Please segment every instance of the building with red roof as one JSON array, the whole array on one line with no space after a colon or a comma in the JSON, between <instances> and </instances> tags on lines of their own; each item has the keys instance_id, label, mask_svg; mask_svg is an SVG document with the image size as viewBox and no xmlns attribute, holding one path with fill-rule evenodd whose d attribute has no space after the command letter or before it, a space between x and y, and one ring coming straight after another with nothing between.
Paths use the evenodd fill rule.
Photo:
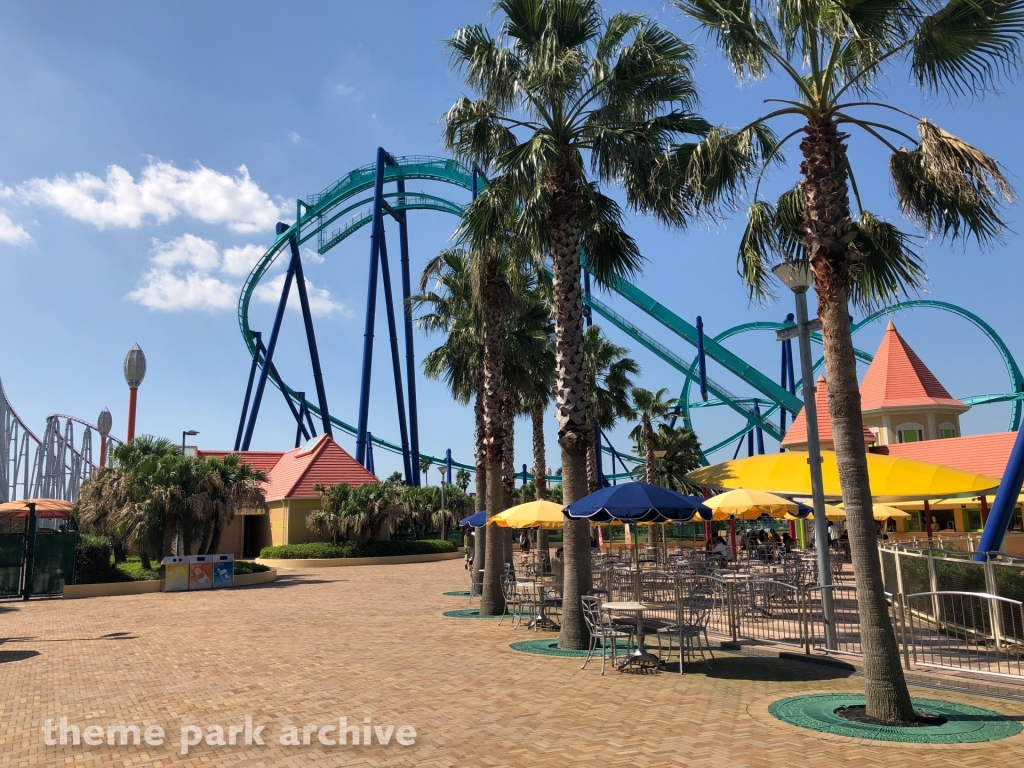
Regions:
<instances>
[{"instance_id":1,"label":"building with red roof","mask_svg":"<svg viewBox=\"0 0 1024 768\"><path fill-rule=\"evenodd\" d=\"M222 458L231 453L237 453L247 465L267 471L268 479L264 484L268 509L266 513L261 510L244 511L223 533L221 551L234 553L237 557L257 555L264 546L301 543L319 540L305 526L306 515L320 507L320 496L312 488L318 484L329 486L344 483L354 486L378 482L377 478L327 435L320 435L298 448L286 452L197 450L197 456Z\"/></svg>"},{"instance_id":2,"label":"building with red roof","mask_svg":"<svg viewBox=\"0 0 1024 768\"><path fill-rule=\"evenodd\" d=\"M820 446L822 450L835 451L832 424L829 414L827 399L827 383L824 377L819 377L816 383L815 392L815 402ZM806 451L808 443L807 426L805 411L801 409L781 442L781 448L789 450ZM866 446L874 443L876 439L873 433L865 426L864 431L864 439Z\"/></svg>"}]
</instances>

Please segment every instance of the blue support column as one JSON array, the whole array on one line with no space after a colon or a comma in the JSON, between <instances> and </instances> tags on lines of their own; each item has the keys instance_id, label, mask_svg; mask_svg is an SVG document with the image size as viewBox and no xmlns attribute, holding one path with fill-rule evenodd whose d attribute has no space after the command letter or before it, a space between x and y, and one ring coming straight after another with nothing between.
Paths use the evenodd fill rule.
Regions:
<instances>
[{"instance_id":1,"label":"blue support column","mask_svg":"<svg viewBox=\"0 0 1024 768\"><path fill-rule=\"evenodd\" d=\"M324 433L333 438L333 433L331 425L321 367L301 261L297 240L297 232L290 238L290 246L296 285L302 312L315 385Z\"/></svg>"},{"instance_id":2,"label":"blue support column","mask_svg":"<svg viewBox=\"0 0 1024 768\"><path fill-rule=\"evenodd\" d=\"M253 432L273 360L273 356L279 336L281 326L294 274L294 265L290 263L285 279L281 297L276 314L262 369L260 375L248 423L246 428L241 447L243 451L249 450Z\"/></svg>"},{"instance_id":3,"label":"blue support column","mask_svg":"<svg viewBox=\"0 0 1024 768\"><path fill-rule=\"evenodd\" d=\"M234 444L234 451L240 450L245 425L256 374L260 355L260 348L262 345L260 332L252 332L252 336L254 340L254 345L253 358L243 403L243 407Z\"/></svg>"},{"instance_id":4,"label":"blue support column","mask_svg":"<svg viewBox=\"0 0 1024 768\"><path fill-rule=\"evenodd\" d=\"M757 454L762 456L765 452L764 447L763 429L759 425L755 427ZM756 397L753 401L753 411L755 416L760 417L759 401Z\"/></svg>"},{"instance_id":5,"label":"blue support column","mask_svg":"<svg viewBox=\"0 0 1024 768\"><path fill-rule=\"evenodd\" d=\"M385 236L382 221L379 242L380 265L384 291L395 386L406 485L413 485L412 463L418 462L418 457L414 460L410 454L401 367L401 362L397 337L397 330Z\"/></svg>"},{"instance_id":6,"label":"blue support column","mask_svg":"<svg viewBox=\"0 0 1024 768\"><path fill-rule=\"evenodd\" d=\"M447 470L446 475L446 482L450 485L452 482L452 458L451 449L446 449L445 462ZM418 455L414 455L414 459L418 466Z\"/></svg>"},{"instance_id":7,"label":"blue support column","mask_svg":"<svg viewBox=\"0 0 1024 768\"><path fill-rule=\"evenodd\" d=\"M527 481L528 474L527 465L524 463L522 466L522 485L525 486L528 480Z\"/></svg>"},{"instance_id":8,"label":"blue support column","mask_svg":"<svg viewBox=\"0 0 1024 768\"><path fill-rule=\"evenodd\" d=\"M366 447L367 445L367 461L365 468L372 474L376 476L373 453L372 440L372 433L367 432Z\"/></svg>"},{"instance_id":9,"label":"blue support column","mask_svg":"<svg viewBox=\"0 0 1024 768\"><path fill-rule=\"evenodd\" d=\"M1018 433L994 501L977 548L979 554L975 556L976 560L985 560L987 552L998 552L1001 548L1024 482L1024 429L1020 429Z\"/></svg>"},{"instance_id":10,"label":"blue support column","mask_svg":"<svg viewBox=\"0 0 1024 768\"><path fill-rule=\"evenodd\" d=\"M706 368L706 358L704 346L704 334L702 317L698 315L696 324L697 334L698 376L702 401L707 402L708 398Z\"/></svg>"},{"instance_id":11,"label":"blue support column","mask_svg":"<svg viewBox=\"0 0 1024 768\"><path fill-rule=\"evenodd\" d=\"M751 428L751 430L747 432L747 443L748 457L753 456L754 454L754 432Z\"/></svg>"},{"instance_id":12,"label":"blue support column","mask_svg":"<svg viewBox=\"0 0 1024 768\"><path fill-rule=\"evenodd\" d=\"M383 190L386 153L380 146L377 151L375 176L373 209L371 225L371 238L367 301L364 331L364 339L356 445L356 460L365 467L367 466L367 451L368 417L372 364L374 327L376 307L376 294L378 278L379 246L379 236L383 229Z\"/></svg>"},{"instance_id":13,"label":"blue support column","mask_svg":"<svg viewBox=\"0 0 1024 768\"><path fill-rule=\"evenodd\" d=\"M412 314L410 304L411 286L407 217L407 212L403 211L399 220L399 233L405 342L406 358L406 385L408 397L410 450L412 455L411 465L413 485L417 487L421 485L419 462L420 450L418 430L418 413L416 387L416 373ZM405 181L400 179L396 184L399 194L405 193ZM449 476L447 482L451 483L449 463ZM405 200L399 197L399 205Z\"/></svg>"}]
</instances>

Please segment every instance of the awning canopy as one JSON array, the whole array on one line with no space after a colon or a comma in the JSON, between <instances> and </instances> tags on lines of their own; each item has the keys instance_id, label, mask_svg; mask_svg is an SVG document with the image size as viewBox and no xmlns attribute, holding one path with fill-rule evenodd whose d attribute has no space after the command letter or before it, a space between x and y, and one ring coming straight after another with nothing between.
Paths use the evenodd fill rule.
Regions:
<instances>
[{"instance_id":1,"label":"awning canopy","mask_svg":"<svg viewBox=\"0 0 1024 768\"><path fill-rule=\"evenodd\" d=\"M29 515L29 504L34 504L37 517L42 518L49 518L66 519L71 517L72 503L68 501L57 499L42 499L36 498L7 502L0 505L0 516L7 518L23 518Z\"/></svg>"}]
</instances>

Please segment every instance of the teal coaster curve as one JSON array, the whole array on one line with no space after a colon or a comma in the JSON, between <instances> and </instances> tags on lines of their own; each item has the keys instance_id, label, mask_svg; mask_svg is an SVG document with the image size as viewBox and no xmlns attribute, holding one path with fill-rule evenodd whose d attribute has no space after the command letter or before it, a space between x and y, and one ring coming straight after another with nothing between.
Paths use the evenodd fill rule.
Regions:
<instances>
[{"instance_id":1,"label":"teal coaster curve","mask_svg":"<svg viewBox=\"0 0 1024 768\"><path fill-rule=\"evenodd\" d=\"M450 618L467 619L501 619L502 615L486 616L481 616L478 609L460 609L460 610L443 611L443 616Z\"/></svg>"},{"instance_id":2,"label":"teal coaster curve","mask_svg":"<svg viewBox=\"0 0 1024 768\"><path fill-rule=\"evenodd\" d=\"M570 657L581 658L587 656L588 650L558 649L556 639L545 638L541 639L521 641L511 644L510 648L516 651L531 654L558 657ZM600 658L600 646L595 652L595 658ZM626 651L626 645L620 644L618 649Z\"/></svg>"},{"instance_id":3,"label":"teal coaster curve","mask_svg":"<svg viewBox=\"0 0 1024 768\"><path fill-rule=\"evenodd\" d=\"M1019 718L964 704L933 699L913 698L914 709L919 713L946 719L941 725L899 727L853 722L834 713L838 708L852 706L864 706L865 696L855 694L813 694L782 699L771 704L768 709L770 714L781 721L803 728L842 736L888 742L939 744L973 743L993 741L1016 735L1024 728Z\"/></svg>"}]
</instances>

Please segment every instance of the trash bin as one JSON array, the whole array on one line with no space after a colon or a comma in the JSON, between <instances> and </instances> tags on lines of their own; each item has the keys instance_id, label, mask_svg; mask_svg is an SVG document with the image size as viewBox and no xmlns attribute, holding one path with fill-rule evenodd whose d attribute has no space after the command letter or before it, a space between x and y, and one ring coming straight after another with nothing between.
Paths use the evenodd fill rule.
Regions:
<instances>
[{"instance_id":1,"label":"trash bin","mask_svg":"<svg viewBox=\"0 0 1024 768\"><path fill-rule=\"evenodd\" d=\"M169 556L162 559L162 563L165 569L164 582L164 591L168 592L173 591L187 591L189 588L189 558L180 556Z\"/></svg>"},{"instance_id":2,"label":"trash bin","mask_svg":"<svg viewBox=\"0 0 1024 768\"><path fill-rule=\"evenodd\" d=\"M234 554L217 554L211 556L213 563L213 588L233 587L233 564Z\"/></svg>"},{"instance_id":3,"label":"trash bin","mask_svg":"<svg viewBox=\"0 0 1024 768\"><path fill-rule=\"evenodd\" d=\"M212 556L208 555L196 555L188 557L189 565L189 589L194 590L211 589L213 586L213 567Z\"/></svg>"}]
</instances>

